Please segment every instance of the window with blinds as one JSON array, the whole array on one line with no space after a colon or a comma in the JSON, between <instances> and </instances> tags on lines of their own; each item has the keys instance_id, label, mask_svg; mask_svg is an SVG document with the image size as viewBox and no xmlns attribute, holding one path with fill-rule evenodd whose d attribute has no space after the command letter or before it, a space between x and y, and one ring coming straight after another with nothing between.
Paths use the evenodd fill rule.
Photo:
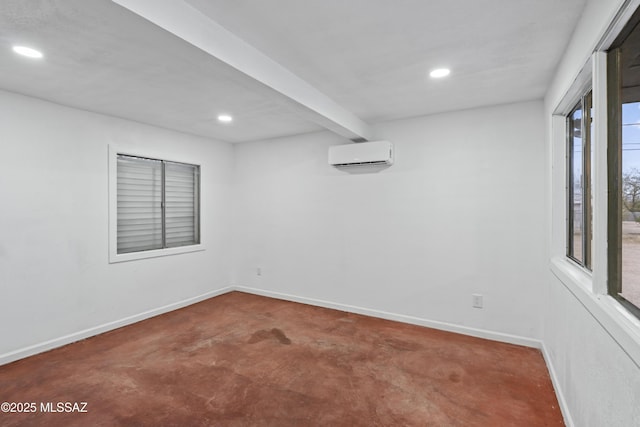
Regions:
<instances>
[{"instance_id":1,"label":"window with blinds","mask_svg":"<svg viewBox=\"0 0 640 427\"><path fill-rule=\"evenodd\" d=\"M120 254L200 244L199 166L195 165L117 154L117 253Z\"/></svg>"}]
</instances>

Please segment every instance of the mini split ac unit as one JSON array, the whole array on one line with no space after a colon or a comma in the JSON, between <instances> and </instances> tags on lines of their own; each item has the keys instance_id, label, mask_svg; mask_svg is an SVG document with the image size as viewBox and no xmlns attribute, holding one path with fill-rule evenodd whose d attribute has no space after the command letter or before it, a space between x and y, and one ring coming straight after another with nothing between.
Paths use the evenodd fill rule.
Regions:
<instances>
[{"instance_id":1,"label":"mini split ac unit","mask_svg":"<svg viewBox=\"0 0 640 427\"><path fill-rule=\"evenodd\" d=\"M344 145L330 146L328 160L330 165L335 166L351 166L374 165L392 165L394 160L393 145L388 141L377 141L373 142L367 142L346 144Z\"/></svg>"}]
</instances>

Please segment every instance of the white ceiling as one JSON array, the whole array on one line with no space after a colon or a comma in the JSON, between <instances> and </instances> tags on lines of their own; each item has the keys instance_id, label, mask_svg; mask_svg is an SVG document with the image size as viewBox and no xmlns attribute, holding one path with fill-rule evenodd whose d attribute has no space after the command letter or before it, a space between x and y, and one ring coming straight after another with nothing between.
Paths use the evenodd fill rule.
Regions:
<instances>
[{"instance_id":1,"label":"white ceiling","mask_svg":"<svg viewBox=\"0 0 640 427\"><path fill-rule=\"evenodd\" d=\"M193 7L287 69L350 112L369 123L468 108L542 98L585 4L583 0L184 0ZM241 72L186 41L109 0L1 0L0 5L0 88L66 105L223 140L237 142L316 131L326 126L317 113L310 116L303 106L284 100L282 94L255 84ZM11 50L13 44L32 45L45 53L43 60L32 60L15 55ZM449 66L453 73L442 81L427 78L430 68ZM215 117L225 111L236 117L232 125L218 124Z\"/></svg>"}]
</instances>

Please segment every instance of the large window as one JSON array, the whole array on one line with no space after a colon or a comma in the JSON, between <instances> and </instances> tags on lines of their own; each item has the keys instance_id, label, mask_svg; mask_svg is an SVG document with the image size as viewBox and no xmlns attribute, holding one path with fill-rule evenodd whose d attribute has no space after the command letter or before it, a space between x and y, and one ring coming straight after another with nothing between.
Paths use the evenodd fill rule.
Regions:
<instances>
[{"instance_id":1,"label":"large window","mask_svg":"<svg viewBox=\"0 0 640 427\"><path fill-rule=\"evenodd\" d=\"M605 35L593 46L594 52L577 72L561 98L554 88L548 94L559 97L550 122L552 167L549 171L552 179L551 209L550 268L556 277L636 363L640 363L640 25L640 0L622 2ZM562 73L561 84L567 76Z\"/></svg>"},{"instance_id":2,"label":"large window","mask_svg":"<svg viewBox=\"0 0 640 427\"><path fill-rule=\"evenodd\" d=\"M609 209L609 293L640 317L640 247L640 59L637 55L640 51L640 14L637 10L628 24L624 28L608 53L608 101L609 121L608 125Z\"/></svg>"},{"instance_id":3,"label":"large window","mask_svg":"<svg viewBox=\"0 0 640 427\"><path fill-rule=\"evenodd\" d=\"M568 221L567 256L586 268L591 268L592 222L590 171L591 147L592 99L591 92L587 92L567 117L567 127L568 131L567 140L568 178L567 176L568 210L567 223Z\"/></svg>"},{"instance_id":4,"label":"large window","mask_svg":"<svg viewBox=\"0 0 640 427\"><path fill-rule=\"evenodd\" d=\"M117 229L116 234L117 254L123 254L200 244L200 167L196 165L117 154Z\"/></svg>"}]
</instances>

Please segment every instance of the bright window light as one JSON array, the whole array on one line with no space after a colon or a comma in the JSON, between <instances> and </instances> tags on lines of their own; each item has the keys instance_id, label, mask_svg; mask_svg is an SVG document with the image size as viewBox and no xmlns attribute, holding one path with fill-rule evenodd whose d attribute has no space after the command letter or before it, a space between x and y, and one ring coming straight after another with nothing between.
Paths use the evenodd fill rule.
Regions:
<instances>
[{"instance_id":1,"label":"bright window light","mask_svg":"<svg viewBox=\"0 0 640 427\"><path fill-rule=\"evenodd\" d=\"M218 115L217 120L223 123L229 123L233 121L233 117L227 114L220 114L222 115Z\"/></svg>"},{"instance_id":2,"label":"bright window light","mask_svg":"<svg viewBox=\"0 0 640 427\"><path fill-rule=\"evenodd\" d=\"M42 52L39 51L35 49L24 46L13 46L13 51L18 54L31 58L42 58L43 56Z\"/></svg>"},{"instance_id":3,"label":"bright window light","mask_svg":"<svg viewBox=\"0 0 640 427\"><path fill-rule=\"evenodd\" d=\"M449 75L450 74L450 70L446 68L442 68L438 69L435 69L430 72L430 77L435 78L441 78Z\"/></svg>"}]
</instances>

